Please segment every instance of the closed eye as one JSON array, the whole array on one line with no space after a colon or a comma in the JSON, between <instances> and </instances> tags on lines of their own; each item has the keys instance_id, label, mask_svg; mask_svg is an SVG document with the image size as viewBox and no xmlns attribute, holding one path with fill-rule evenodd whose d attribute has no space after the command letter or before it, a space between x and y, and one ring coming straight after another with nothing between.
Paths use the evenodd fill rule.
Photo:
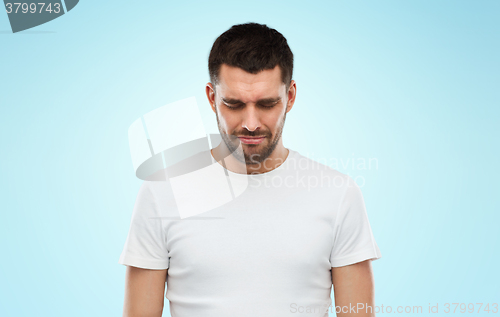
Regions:
<instances>
[{"instance_id":1,"label":"closed eye","mask_svg":"<svg viewBox=\"0 0 500 317\"><path fill-rule=\"evenodd\" d=\"M276 101L276 102L265 104L260 105L265 108L271 108L275 106L279 101Z\"/></svg>"},{"instance_id":2,"label":"closed eye","mask_svg":"<svg viewBox=\"0 0 500 317\"><path fill-rule=\"evenodd\" d=\"M232 109L236 109L241 107L243 105L239 104L229 104L225 102L223 103L228 107L226 108Z\"/></svg>"}]
</instances>

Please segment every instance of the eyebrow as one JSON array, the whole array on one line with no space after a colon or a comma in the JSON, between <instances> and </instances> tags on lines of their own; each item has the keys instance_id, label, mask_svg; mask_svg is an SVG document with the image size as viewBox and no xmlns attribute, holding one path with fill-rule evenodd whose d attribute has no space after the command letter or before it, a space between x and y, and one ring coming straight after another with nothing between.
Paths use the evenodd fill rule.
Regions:
<instances>
[{"instance_id":1,"label":"eyebrow","mask_svg":"<svg viewBox=\"0 0 500 317\"><path fill-rule=\"evenodd\" d=\"M277 102L281 100L281 97L278 97L274 98L266 98L258 100L257 103L262 104L266 104L273 103ZM246 104L240 100L236 99L230 98L227 99L222 97L222 101L228 104Z\"/></svg>"}]
</instances>

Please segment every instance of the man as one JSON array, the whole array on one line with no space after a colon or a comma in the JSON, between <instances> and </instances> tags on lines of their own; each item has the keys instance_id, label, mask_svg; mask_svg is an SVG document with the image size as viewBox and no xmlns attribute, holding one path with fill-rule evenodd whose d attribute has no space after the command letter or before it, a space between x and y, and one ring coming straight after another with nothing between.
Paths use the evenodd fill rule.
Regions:
<instances>
[{"instance_id":1,"label":"man","mask_svg":"<svg viewBox=\"0 0 500 317\"><path fill-rule=\"evenodd\" d=\"M119 263L127 265L124 316L162 316L166 281L171 315L175 317L248 316L325 316L336 311L339 315L374 316L374 284L370 260L379 259L381 255L370 228L361 192L350 177L324 165L319 164L284 146L281 136L287 113L292 109L296 94L296 82L292 80L293 56L285 38L278 31L256 23L234 25L214 42L209 58L210 81L206 87L207 98L215 114L223 142L206 153L229 177L232 184L247 184L246 190L232 201L204 213L204 217L171 221L177 213L170 182L145 181L139 191L130 229ZM332 283L334 288L335 305L330 307Z\"/></svg>"}]
</instances>

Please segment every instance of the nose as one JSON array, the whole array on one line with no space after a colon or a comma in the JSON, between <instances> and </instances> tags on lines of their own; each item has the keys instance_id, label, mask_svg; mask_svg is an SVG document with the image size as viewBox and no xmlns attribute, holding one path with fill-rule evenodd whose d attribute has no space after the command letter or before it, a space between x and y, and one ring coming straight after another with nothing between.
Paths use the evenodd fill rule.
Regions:
<instances>
[{"instance_id":1,"label":"nose","mask_svg":"<svg viewBox=\"0 0 500 317\"><path fill-rule=\"evenodd\" d=\"M259 114L255 106L247 106L245 110L242 126L244 128L251 132L252 132L260 128L261 124L259 117Z\"/></svg>"}]
</instances>

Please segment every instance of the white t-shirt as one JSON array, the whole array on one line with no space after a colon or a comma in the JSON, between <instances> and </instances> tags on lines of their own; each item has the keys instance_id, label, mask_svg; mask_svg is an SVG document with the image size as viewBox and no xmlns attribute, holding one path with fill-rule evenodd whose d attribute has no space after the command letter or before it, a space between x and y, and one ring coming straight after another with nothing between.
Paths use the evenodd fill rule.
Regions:
<instances>
[{"instance_id":1,"label":"white t-shirt","mask_svg":"<svg viewBox=\"0 0 500 317\"><path fill-rule=\"evenodd\" d=\"M170 181L143 181L134 208L128 236L119 260L120 264L150 269L168 269L166 297L169 301L172 317L273 316L328 316L325 312L331 304L331 267L340 267L370 259L379 259L381 254L373 236L360 189L351 177L289 149L289 154L284 163L270 172L252 175L234 173L213 162L229 176L234 184L239 182L249 184L245 191L229 202L196 216L180 219Z\"/></svg>"}]
</instances>

